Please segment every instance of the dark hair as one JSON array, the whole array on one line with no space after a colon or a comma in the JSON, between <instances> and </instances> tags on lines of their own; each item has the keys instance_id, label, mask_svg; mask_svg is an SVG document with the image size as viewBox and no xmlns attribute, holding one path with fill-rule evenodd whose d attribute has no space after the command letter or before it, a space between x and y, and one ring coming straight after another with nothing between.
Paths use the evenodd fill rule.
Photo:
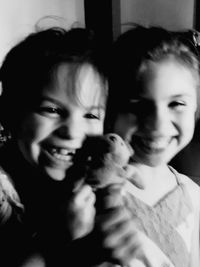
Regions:
<instances>
[{"instance_id":1,"label":"dark hair","mask_svg":"<svg viewBox=\"0 0 200 267\"><path fill-rule=\"evenodd\" d=\"M58 27L48 29L34 33L32 33L9 51L4 60L0 70L0 80L2 83L3 92L0 98L0 120L4 126L9 129L13 128L24 114L34 106L37 96L41 89L51 81L53 73L61 63L74 63L78 65L87 63L93 66L95 70L99 73L105 83L107 75L105 60L106 56L106 49L103 48L100 43L96 42L96 38L92 32L82 28L74 28L67 31Z\"/></svg>"},{"instance_id":2,"label":"dark hair","mask_svg":"<svg viewBox=\"0 0 200 267\"><path fill-rule=\"evenodd\" d=\"M198 49L190 38L190 31L178 32L174 32L166 30L160 27L151 27L147 28L139 25L122 34L113 45L110 68L110 85L108 103L106 122L106 126L114 121L116 113L123 109L123 101L134 97L136 90L134 90L138 85L141 71L149 61L158 62L168 58L170 56L174 56L172 57L184 66L189 68L193 72L199 87L199 70ZM199 94L199 90L197 90L197 94Z\"/></svg>"}]
</instances>

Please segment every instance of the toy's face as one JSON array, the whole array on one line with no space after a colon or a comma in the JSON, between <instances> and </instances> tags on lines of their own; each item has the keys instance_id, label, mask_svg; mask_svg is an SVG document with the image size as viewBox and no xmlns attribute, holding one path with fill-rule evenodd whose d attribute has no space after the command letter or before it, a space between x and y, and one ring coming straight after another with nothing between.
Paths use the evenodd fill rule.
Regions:
<instances>
[{"instance_id":1,"label":"toy's face","mask_svg":"<svg viewBox=\"0 0 200 267\"><path fill-rule=\"evenodd\" d=\"M80 151L79 152L78 157L78 161L85 162L87 165L87 162L94 165L94 166L98 166L98 162L102 162L103 165L107 164L106 159L108 159L114 163L114 164L118 164L119 166L123 166L127 164L129 160L129 158L133 155L133 151L130 145L124 141L123 140L119 135L112 133L111 133L104 135L90 136L86 138Z\"/></svg>"},{"instance_id":2,"label":"toy's face","mask_svg":"<svg viewBox=\"0 0 200 267\"><path fill-rule=\"evenodd\" d=\"M120 183L124 182L125 174L125 168L128 162L130 157L133 153L131 148L123 141L121 137L115 134L106 134L108 135L91 137L85 140L85 141L79 155L77 159L77 168L80 167L80 161L86 169L86 183L88 183L94 188L101 188L107 185L111 184Z\"/></svg>"}]
</instances>

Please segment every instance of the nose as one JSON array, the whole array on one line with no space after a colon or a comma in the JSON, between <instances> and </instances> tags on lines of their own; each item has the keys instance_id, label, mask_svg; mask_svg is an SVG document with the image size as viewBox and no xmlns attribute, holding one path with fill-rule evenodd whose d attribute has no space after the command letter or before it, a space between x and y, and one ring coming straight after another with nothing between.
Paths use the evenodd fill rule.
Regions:
<instances>
[{"instance_id":1,"label":"nose","mask_svg":"<svg viewBox=\"0 0 200 267\"><path fill-rule=\"evenodd\" d=\"M68 118L64 119L63 120L59 126L59 127L56 132L59 137L63 139L73 140L78 139L79 139L83 138L85 134L84 131L84 125L83 123L78 116L69 116Z\"/></svg>"},{"instance_id":2,"label":"nose","mask_svg":"<svg viewBox=\"0 0 200 267\"><path fill-rule=\"evenodd\" d=\"M162 106L160 107L156 107L147 115L145 120L144 121L144 128L149 131L154 132L163 133L163 134L169 129L170 119L170 115L167 110L163 107Z\"/></svg>"}]
</instances>

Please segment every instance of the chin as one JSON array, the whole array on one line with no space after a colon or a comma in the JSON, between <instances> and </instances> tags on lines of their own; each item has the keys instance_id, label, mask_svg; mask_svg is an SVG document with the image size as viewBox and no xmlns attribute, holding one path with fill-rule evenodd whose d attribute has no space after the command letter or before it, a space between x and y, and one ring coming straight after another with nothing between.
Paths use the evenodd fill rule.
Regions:
<instances>
[{"instance_id":1,"label":"chin","mask_svg":"<svg viewBox=\"0 0 200 267\"><path fill-rule=\"evenodd\" d=\"M55 181L63 181L65 179L66 175L65 170L58 169L52 168L48 167L50 168L45 168L44 172L46 173L49 178Z\"/></svg>"},{"instance_id":2,"label":"chin","mask_svg":"<svg viewBox=\"0 0 200 267\"><path fill-rule=\"evenodd\" d=\"M143 163L148 166L151 167L157 167L159 166L168 164L169 160L168 161L168 156L167 158L163 157L162 158L160 157L149 157L151 158L149 158L144 159L143 157Z\"/></svg>"}]
</instances>

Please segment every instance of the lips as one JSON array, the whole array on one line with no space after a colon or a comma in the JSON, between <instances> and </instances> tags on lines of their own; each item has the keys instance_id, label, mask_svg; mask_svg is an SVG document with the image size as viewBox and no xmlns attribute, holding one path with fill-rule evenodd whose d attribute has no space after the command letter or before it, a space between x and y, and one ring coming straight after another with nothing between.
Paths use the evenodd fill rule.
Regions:
<instances>
[{"instance_id":1,"label":"lips","mask_svg":"<svg viewBox=\"0 0 200 267\"><path fill-rule=\"evenodd\" d=\"M76 149L60 147L51 146L47 146L44 148L46 153L51 157L51 159L58 161L67 162L72 162L75 154Z\"/></svg>"},{"instance_id":2,"label":"lips","mask_svg":"<svg viewBox=\"0 0 200 267\"><path fill-rule=\"evenodd\" d=\"M148 140L149 139L145 140L144 138L143 142L146 146L152 149L163 149L167 147L170 141L169 139L164 139Z\"/></svg>"},{"instance_id":3,"label":"lips","mask_svg":"<svg viewBox=\"0 0 200 267\"><path fill-rule=\"evenodd\" d=\"M151 153L156 153L163 152L169 145L172 139L172 137L164 137L152 138L148 138L138 137L138 136L134 138L134 142L132 142L134 148L135 145L146 152Z\"/></svg>"},{"instance_id":4,"label":"lips","mask_svg":"<svg viewBox=\"0 0 200 267\"><path fill-rule=\"evenodd\" d=\"M70 151L66 149L62 148L53 148L48 151L51 155L60 160L66 161L70 161L73 157L75 153L75 151Z\"/></svg>"}]
</instances>

